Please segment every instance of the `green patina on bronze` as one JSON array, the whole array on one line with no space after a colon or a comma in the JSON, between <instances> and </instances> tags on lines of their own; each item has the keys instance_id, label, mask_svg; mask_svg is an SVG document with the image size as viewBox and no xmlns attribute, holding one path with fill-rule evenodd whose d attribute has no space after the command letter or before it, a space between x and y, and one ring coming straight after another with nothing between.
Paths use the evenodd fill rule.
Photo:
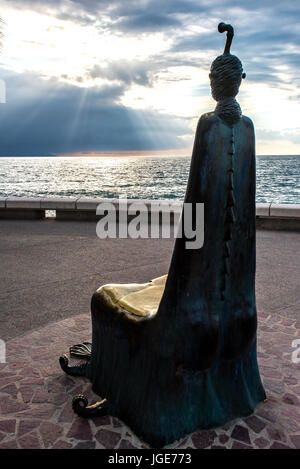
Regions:
<instances>
[{"instance_id":1,"label":"green patina on bronze","mask_svg":"<svg viewBox=\"0 0 300 469\"><path fill-rule=\"evenodd\" d=\"M204 246L197 250L186 250L186 238L177 238L164 291L156 315L135 317L116 305L112 305L99 290L93 295L91 306L93 329L91 359L82 368L68 367L67 357L61 357L61 365L67 373L86 376L91 380L93 391L107 400L89 408L83 395L75 398L73 405L75 412L84 417L90 417L107 412L122 419L140 437L154 447L164 446L197 429L205 429L220 426L237 417L250 415L258 402L266 398L257 365L256 344L257 319L255 293L255 144L253 124L250 119L242 115L235 97L244 74L239 59L229 53L234 29L229 25L220 24L219 30L229 32L224 54L213 62L210 75L212 92L218 103L215 111L201 116L197 127L185 202L205 204Z\"/></svg>"}]
</instances>

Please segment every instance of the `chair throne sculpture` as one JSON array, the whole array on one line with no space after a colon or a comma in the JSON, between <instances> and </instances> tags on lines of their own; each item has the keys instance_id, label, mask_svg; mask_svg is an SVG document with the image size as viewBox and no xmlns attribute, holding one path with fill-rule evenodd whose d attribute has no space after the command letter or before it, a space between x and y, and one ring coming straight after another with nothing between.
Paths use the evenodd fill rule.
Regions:
<instances>
[{"instance_id":1,"label":"chair throne sculpture","mask_svg":"<svg viewBox=\"0 0 300 469\"><path fill-rule=\"evenodd\" d=\"M224 53L213 61L210 72L212 96L218 102L215 111L202 115L197 126L185 201L194 205L204 202L204 245L199 249L187 249L185 236L176 239L172 258L168 274L145 284L115 285L104 285L94 293L91 303L92 327L92 344L86 343L72 347L71 354L88 358L87 362L80 366L69 366L67 356L60 357L61 368L68 374L88 377L92 383L92 390L104 400L90 406L83 395L73 398L73 409L81 417L92 417L108 413L121 419L141 438L154 447L162 447L197 429L207 429L222 425L235 418L250 415L257 404L266 398L257 365L256 344L257 317L255 294L255 141L252 121L243 115L235 98L244 75L240 60L229 52L234 32L232 26L219 23L218 32L228 31ZM186 215L183 205L182 221Z\"/></svg>"}]
</instances>

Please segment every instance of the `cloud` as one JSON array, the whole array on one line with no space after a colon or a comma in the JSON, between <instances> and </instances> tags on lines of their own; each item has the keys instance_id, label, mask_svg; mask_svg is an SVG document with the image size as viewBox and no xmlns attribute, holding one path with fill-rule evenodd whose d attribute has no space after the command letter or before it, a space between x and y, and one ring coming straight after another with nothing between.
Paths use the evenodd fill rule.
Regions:
<instances>
[{"instance_id":1,"label":"cloud","mask_svg":"<svg viewBox=\"0 0 300 469\"><path fill-rule=\"evenodd\" d=\"M125 31L131 34L138 32L142 32L143 33L147 32L160 31L175 27L181 27L181 21L171 16L164 15L151 13L151 14L145 12L135 15L126 17L116 22L113 26L113 28L123 32Z\"/></svg>"},{"instance_id":2,"label":"cloud","mask_svg":"<svg viewBox=\"0 0 300 469\"><path fill-rule=\"evenodd\" d=\"M275 2L273 2L273 8L269 10L265 8L265 1L261 6L257 1L256 17L261 13L262 20L257 23L251 23L250 19L245 23L244 18L250 15L249 6L253 2L248 2L243 8L232 12L232 22L235 27L235 36L232 43L231 52L239 57L242 61L249 80L274 86L284 86L288 84L299 84L298 73L300 62L300 53L298 45L300 41L300 28L295 27L295 20L300 18L300 11L299 4L294 10L290 9L286 12L282 11L280 16L277 11ZM216 30L193 33L183 33L174 38L174 42L169 52L176 54L196 55L206 50L211 56L211 61L218 55L222 54L226 36L216 34ZM282 67L285 67L283 75L281 71ZM239 26L240 22L243 26Z\"/></svg>"},{"instance_id":3,"label":"cloud","mask_svg":"<svg viewBox=\"0 0 300 469\"><path fill-rule=\"evenodd\" d=\"M175 39L173 44L171 47L170 51L177 53L178 52L190 52L197 51L199 52L205 50L215 50L219 43L219 39L216 34L214 30L210 32L206 32L194 34L189 35L189 34L182 35Z\"/></svg>"},{"instance_id":4,"label":"cloud","mask_svg":"<svg viewBox=\"0 0 300 469\"><path fill-rule=\"evenodd\" d=\"M300 144L300 128L296 129L284 129L280 131L274 131L269 129L257 128L256 131L256 136L262 141L281 141L279 140L287 141L291 142L295 144Z\"/></svg>"},{"instance_id":5,"label":"cloud","mask_svg":"<svg viewBox=\"0 0 300 469\"><path fill-rule=\"evenodd\" d=\"M18 94L17 86L24 88L28 97L20 96L18 104L11 102L1 108L1 120L5 108L10 121L4 126L9 134L9 123L13 126L13 111L17 122L14 134L26 139L27 147L38 152L37 137L27 124L29 134L27 138L17 117L17 110L23 118L24 128L29 115L46 140L47 135L38 119L31 116L30 99L37 108L36 114L51 133L45 151L60 152L77 146L86 149L93 145L100 149L111 149L118 142L120 149L153 148L156 134L156 145L180 146L180 134L189 133L182 120L172 119L167 115L145 109L143 113L120 105L122 95L135 85L147 87L145 95L154 84L157 90L161 83L183 81L185 77L197 77L195 69L208 71L212 60L223 52L226 35L217 33L217 26L220 21L230 22L236 29L231 51L241 59L250 86L265 84L270 88L279 88L289 101L299 102L300 88L299 68L300 64L300 7L299 0L284 2L280 0L252 0L248 3L237 0L64 0L3 0L3 4L10 8L29 9L82 26L83 35L96 32L108 39L117 39L113 45L115 54L107 60L101 60L101 49L85 52L90 60L82 64L82 70L88 70L85 75L78 66L72 79L80 83L81 88L64 83L39 80L35 75L32 79L36 90L31 92L27 73L24 77L24 85L21 78L13 78L11 89ZM124 48L120 48L119 55L126 52L126 40L131 41L130 48L136 39L139 48L134 59L117 59L116 44L119 39L124 40ZM99 83L97 77L111 83L101 87L94 86L84 91L83 86ZM67 67L58 71L67 81L73 73ZM191 82L191 95L198 96L197 83ZM13 148L13 142L8 143L9 137L5 134L6 152ZM47 113L55 122L55 112L60 113L56 123L46 119ZM175 67L193 67L194 71L186 70L178 71ZM209 92L209 77L201 93ZM148 40L146 53L141 46L144 38ZM78 135L70 137L75 127L78 131ZM160 126L167 133L164 140ZM149 44L153 37L153 54ZM46 98L50 92L52 97L52 103ZM291 134L285 134L285 138L292 140ZM94 115L96 122L91 122ZM77 123L73 122L76 115Z\"/></svg>"},{"instance_id":6,"label":"cloud","mask_svg":"<svg viewBox=\"0 0 300 469\"><path fill-rule=\"evenodd\" d=\"M48 80L42 80L32 74L24 74L20 75L1 70L7 84L7 103L0 106L0 113L1 143L0 152L1 156L20 155L46 155L79 152L85 152L135 150L160 150L172 148L179 148L184 146L180 137L189 133L188 123L183 120L150 110L137 111L120 105L120 98L124 92L126 85L108 85L100 87L86 88L59 83L56 79Z\"/></svg>"},{"instance_id":7,"label":"cloud","mask_svg":"<svg viewBox=\"0 0 300 469\"><path fill-rule=\"evenodd\" d=\"M88 77L93 79L98 78L102 78L113 81L115 80L120 81L129 86L134 83L139 85L146 86L151 86L153 78L152 73L150 66L148 62L123 60L121 61L113 61L107 62L106 66L101 66L97 64L92 67L87 73Z\"/></svg>"}]
</instances>

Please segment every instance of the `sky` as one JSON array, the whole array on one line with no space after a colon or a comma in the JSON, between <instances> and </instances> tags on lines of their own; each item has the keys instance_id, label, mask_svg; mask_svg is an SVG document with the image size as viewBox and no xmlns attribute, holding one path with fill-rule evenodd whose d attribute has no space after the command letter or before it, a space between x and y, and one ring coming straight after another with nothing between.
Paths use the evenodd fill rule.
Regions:
<instances>
[{"instance_id":1,"label":"sky","mask_svg":"<svg viewBox=\"0 0 300 469\"><path fill-rule=\"evenodd\" d=\"M219 21L232 24L235 30L231 51L241 59L246 74L237 97L244 114L253 120L256 131L256 154L300 154L300 0L249 0L245 1L219 0L0 0L0 15L5 22L4 31L5 36L0 62L0 123L1 135L0 156L74 154L162 153L190 155L197 122L202 113L212 111L216 104L210 95L209 72L211 62L223 52L226 36L217 32Z\"/></svg>"}]
</instances>

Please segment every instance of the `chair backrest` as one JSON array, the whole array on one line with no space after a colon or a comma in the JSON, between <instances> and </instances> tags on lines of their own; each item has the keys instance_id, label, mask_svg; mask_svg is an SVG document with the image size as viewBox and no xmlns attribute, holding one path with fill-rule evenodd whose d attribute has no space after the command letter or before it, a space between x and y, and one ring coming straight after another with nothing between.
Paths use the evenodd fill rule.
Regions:
<instances>
[{"instance_id":1,"label":"chair backrest","mask_svg":"<svg viewBox=\"0 0 300 469\"><path fill-rule=\"evenodd\" d=\"M233 125L228 125L216 112L202 115L197 128L185 201L193 204L204 203L204 245L199 249L187 249L186 244L187 240L182 226L183 236L175 240L175 245L164 293L157 313L159 320L170 322L183 343L187 341L195 343L191 348L199 354L200 349L204 359L198 359L205 367L219 352L229 358L243 352L254 339L256 329L255 280L255 153L254 130L250 119L243 117ZM183 206L182 222L184 226L185 210ZM210 356L205 359L206 353Z\"/></svg>"}]
</instances>

